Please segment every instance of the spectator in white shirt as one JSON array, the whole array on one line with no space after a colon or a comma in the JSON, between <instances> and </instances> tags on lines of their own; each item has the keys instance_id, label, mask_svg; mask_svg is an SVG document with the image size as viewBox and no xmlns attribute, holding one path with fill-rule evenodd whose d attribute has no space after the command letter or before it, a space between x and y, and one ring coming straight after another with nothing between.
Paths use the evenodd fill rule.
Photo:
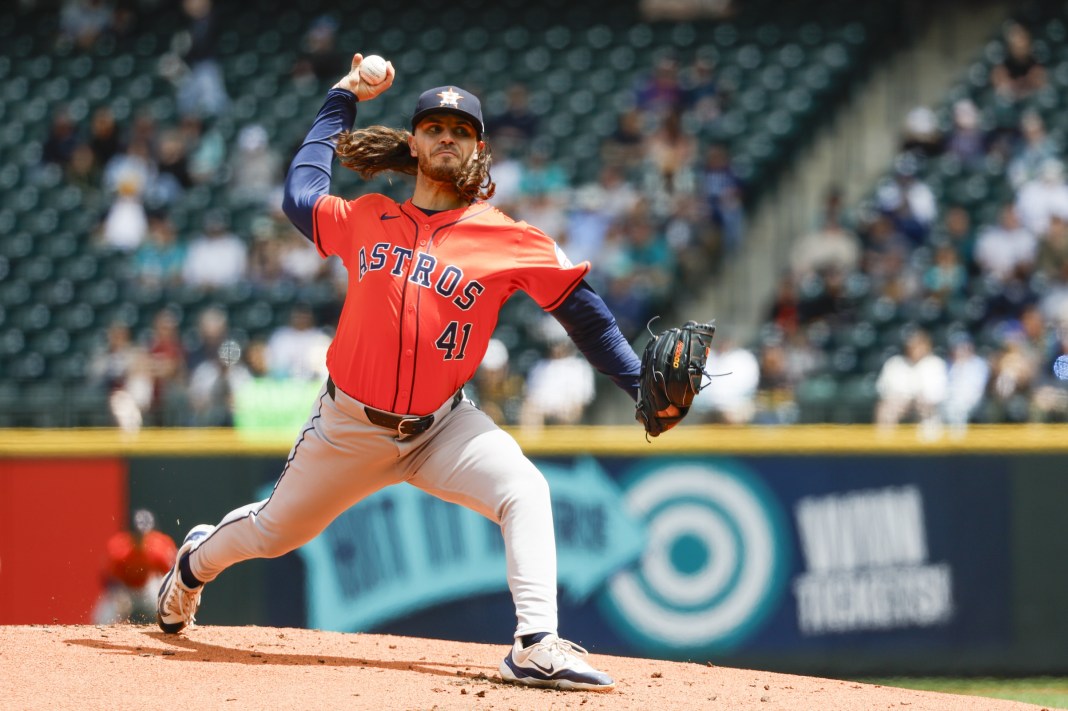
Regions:
<instances>
[{"instance_id":1,"label":"spectator in white shirt","mask_svg":"<svg viewBox=\"0 0 1068 711\"><path fill-rule=\"evenodd\" d=\"M229 231L225 218L220 212L206 215L202 234L192 240L189 246L183 271L183 281L192 286L208 290L222 288L236 284L245 277L248 264L248 247L241 238Z\"/></svg>"},{"instance_id":2,"label":"spectator in white shirt","mask_svg":"<svg viewBox=\"0 0 1068 711\"><path fill-rule=\"evenodd\" d=\"M1023 270L1034 263L1037 255L1038 241L1035 234L1021 226L1016 209L1012 204L1005 204L1000 211L998 224L982 229L977 239L974 256L983 273L1002 283L1012 280Z\"/></svg>"},{"instance_id":3,"label":"spectator in white shirt","mask_svg":"<svg viewBox=\"0 0 1068 711\"><path fill-rule=\"evenodd\" d=\"M1068 186L1065 182L1064 165L1058 159L1049 159L1042 164L1039 177L1021 184L1015 200L1020 223L1034 235L1043 235L1048 229L1050 217L1055 215L1068 220Z\"/></svg>"},{"instance_id":4,"label":"spectator in white shirt","mask_svg":"<svg viewBox=\"0 0 1068 711\"><path fill-rule=\"evenodd\" d=\"M937 426L941 422L939 416L940 409L947 396L947 368L945 360L933 352L929 334L922 329L917 328L906 337L905 353L892 356L884 363L875 386L879 397L875 412L876 424L883 427L892 427L909 417L915 417L922 426Z\"/></svg>"},{"instance_id":5,"label":"spectator in white shirt","mask_svg":"<svg viewBox=\"0 0 1068 711\"><path fill-rule=\"evenodd\" d=\"M317 327L313 310L307 303L296 303L291 310L288 324L280 327L273 332L266 344L266 357L269 373L276 378L303 380L325 380L328 375L325 362L326 355L331 339L324 331Z\"/></svg>"},{"instance_id":6,"label":"spectator in white shirt","mask_svg":"<svg viewBox=\"0 0 1068 711\"><path fill-rule=\"evenodd\" d=\"M972 340L965 334L960 334L951 339L947 376L947 394L942 407L946 424L957 431L962 431L974 415L983 401L990 373L990 366L983 357L977 354Z\"/></svg>"},{"instance_id":7,"label":"spectator in white shirt","mask_svg":"<svg viewBox=\"0 0 1068 711\"><path fill-rule=\"evenodd\" d=\"M760 366L757 357L750 351L740 346L730 337L721 338L717 337L713 342L705 370L715 378L712 385L701 390L692 403L692 415L705 422L733 424L744 424L750 422L755 415L757 390L760 379Z\"/></svg>"}]
</instances>

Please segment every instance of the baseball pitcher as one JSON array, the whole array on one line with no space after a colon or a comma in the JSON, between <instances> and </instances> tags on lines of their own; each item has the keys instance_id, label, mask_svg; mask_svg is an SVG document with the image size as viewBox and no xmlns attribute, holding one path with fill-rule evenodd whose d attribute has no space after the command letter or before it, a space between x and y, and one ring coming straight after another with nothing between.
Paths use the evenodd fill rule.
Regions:
<instances>
[{"instance_id":1,"label":"baseball pitcher","mask_svg":"<svg viewBox=\"0 0 1068 711\"><path fill-rule=\"evenodd\" d=\"M338 255L348 270L348 290L327 360L329 375L268 499L233 510L216 525L199 525L188 533L158 594L158 623L165 632L176 633L193 622L204 586L233 564L247 559L280 556L310 541L346 509L384 487L406 482L446 501L460 504L499 524L504 539L508 582L518 618L513 646L499 667L505 681L561 689L610 690L615 681L586 662L586 650L558 636L556 555L550 495L546 480L507 433L463 396L463 387L480 365L505 300L521 289L559 320L587 360L638 400L642 365L600 297L584 281L590 263L572 264L553 240L535 227L512 219L487 202L494 192L480 99L455 84L423 91L410 117L410 131L377 126L353 130L358 105L390 89L396 75L387 63L384 77L361 75L362 54L355 54L350 71L330 91L288 172L283 206L287 215L323 256ZM342 164L366 178L387 170L415 176L413 196L400 204L379 193L348 200L328 194L335 153ZM646 399L636 415L653 435L678 423L681 413L671 401ZM669 347L666 367L680 366ZM662 385L664 374L649 380Z\"/></svg>"}]
</instances>

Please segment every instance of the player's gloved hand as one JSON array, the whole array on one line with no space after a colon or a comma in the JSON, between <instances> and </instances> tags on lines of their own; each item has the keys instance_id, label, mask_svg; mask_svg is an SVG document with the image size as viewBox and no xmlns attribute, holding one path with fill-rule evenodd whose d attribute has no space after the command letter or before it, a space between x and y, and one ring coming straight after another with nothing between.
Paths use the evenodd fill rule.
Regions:
<instances>
[{"instance_id":1,"label":"player's gloved hand","mask_svg":"<svg viewBox=\"0 0 1068 711\"><path fill-rule=\"evenodd\" d=\"M357 53L353 57L349 73L335 84L333 88L345 89L355 94L361 102L372 99L382 93L392 85L395 75L395 71L391 62L387 62L387 71L386 76L380 83L372 85L362 80L360 76L360 66L363 60L363 54Z\"/></svg>"},{"instance_id":2,"label":"player's gloved hand","mask_svg":"<svg viewBox=\"0 0 1068 711\"><path fill-rule=\"evenodd\" d=\"M635 416L645 429L648 436L654 437L678 425L687 414L693 399L704 386L705 367L715 329L714 322L700 324L689 320L684 326L669 329L654 336L647 344L642 356Z\"/></svg>"}]
</instances>

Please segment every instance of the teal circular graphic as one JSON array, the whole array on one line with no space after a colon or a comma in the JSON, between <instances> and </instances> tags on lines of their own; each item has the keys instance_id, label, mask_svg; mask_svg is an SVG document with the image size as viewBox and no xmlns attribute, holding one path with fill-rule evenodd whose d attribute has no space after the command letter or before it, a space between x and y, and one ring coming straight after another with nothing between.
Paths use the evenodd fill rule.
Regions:
<instances>
[{"instance_id":1,"label":"teal circular graphic","mask_svg":"<svg viewBox=\"0 0 1068 711\"><path fill-rule=\"evenodd\" d=\"M626 634L648 648L679 651L725 649L743 640L775 609L785 588L788 568L788 549L783 512L762 483L735 463L679 461L642 467L626 486L623 497L628 512L645 526L647 538L645 550L636 565L613 576L601 601Z\"/></svg>"}]
</instances>

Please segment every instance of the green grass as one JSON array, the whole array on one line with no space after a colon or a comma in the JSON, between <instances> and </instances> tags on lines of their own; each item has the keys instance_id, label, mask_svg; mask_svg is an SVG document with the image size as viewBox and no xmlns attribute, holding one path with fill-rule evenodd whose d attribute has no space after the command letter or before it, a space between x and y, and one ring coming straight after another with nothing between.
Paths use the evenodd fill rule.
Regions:
<instances>
[{"instance_id":1,"label":"green grass","mask_svg":"<svg viewBox=\"0 0 1068 711\"><path fill-rule=\"evenodd\" d=\"M964 678L908 677L886 678L862 679L864 683L946 693L987 697L1016 701L1038 705L1050 709L1068 709L1068 677L991 678L987 677Z\"/></svg>"}]
</instances>

